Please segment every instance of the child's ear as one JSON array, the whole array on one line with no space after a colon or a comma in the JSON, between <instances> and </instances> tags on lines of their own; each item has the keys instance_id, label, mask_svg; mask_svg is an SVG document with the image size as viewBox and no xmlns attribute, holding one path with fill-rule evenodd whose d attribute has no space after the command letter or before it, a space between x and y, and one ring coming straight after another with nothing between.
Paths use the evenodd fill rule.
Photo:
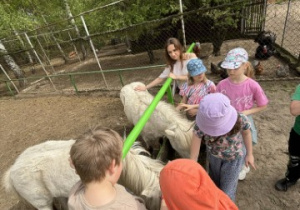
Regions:
<instances>
[{"instance_id":1,"label":"child's ear","mask_svg":"<svg viewBox=\"0 0 300 210\"><path fill-rule=\"evenodd\" d=\"M71 168L75 169L75 167L73 163L71 158L70 157L68 158L69 162Z\"/></svg>"},{"instance_id":2,"label":"child's ear","mask_svg":"<svg viewBox=\"0 0 300 210\"><path fill-rule=\"evenodd\" d=\"M110 174L113 174L115 172L116 164L116 162L114 158L110 165L108 170Z\"/></svg>"}]
</instances>

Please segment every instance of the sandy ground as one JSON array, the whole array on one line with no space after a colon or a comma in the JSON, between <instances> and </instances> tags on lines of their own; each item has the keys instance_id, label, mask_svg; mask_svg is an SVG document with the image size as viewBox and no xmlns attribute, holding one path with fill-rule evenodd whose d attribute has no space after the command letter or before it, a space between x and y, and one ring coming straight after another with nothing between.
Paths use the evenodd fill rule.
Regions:
<instances>
[{"instance_id":1,"label":"sandy ground","mask_svg":"<svg viewBox=\"0 0 300 210\"><path fill-rule=\"evenodd\" d=\"M113 91L82 93L78 96L72 95L56 95L42 94L47 85L34 83L33 88L38 94L19 94L16 98L10 97L0 97L0 117L1 121L0 132L0 173L1 177L20 153L30 146L49 140L67 140L78 136L90 127L101 125L115 129L122 135L125 126L128 134L132 125L128 122L124 113L122 104L118 96L118 88ZM290 97L296 86L300 81L300 77L295 80L276 78L276 69L281 60L273 56L267 60L261 62L264 68L263 73L257 79L265 91L270 101L268 109L254 116L258 132L259 142L254 148L257 170L252 170L244 181L239 182L236 203L241 210L261 210L300 209L300 188L299 183L287 192L277 192L274 188L275 182L284 176L288 159L287 153L287 141L294 119L289 112ZM216 64L224 58L229 49L239 46L245 46L250 55L250 59L254 57L256 47L251 40L234 40L230 42L224 42L221 52L221 56L215 57L211 56L212 45L203 45L202 50L203 60L208 69L207 77L217 83L221 79L219 75L212 74L210 70L211 62ZM144 54L132 55L102 58L101 62L106 70L112 68L139 66L138 61L146 64L148 57ZM21 210L28 208L18 204L18 200L5 192L2 185L0 191L0 209ZM124 84L134 81L140 81L147 83L156 77L162 71L158 69L154 71L134 72L128 73ZM91 59L80 65L76 63L62 66L63 71L81 71L98 69L95 60ZM95 89L92 76L77 78L78 87L85 89L88 85ZM62 80L56 88L72 88L69 80ZM163 55L161 51L156 51L156 64L161 64ZM110 75L110 85L117 87L120 83ZM290 77L297 76L290 68Z\"/></svg>"},{"instance_id":2,"label":"sandy ground","mask_svg":"<svg viewBox=\"0 0 300 210\"><path fill-rule=\"evenodd\" d=\"M90 127L98 124L107 126L116 130L122 134L124 126L131 127L126 119L120 99L117 97L105 97L97 95L89 95L85 96L54 96L27 98L0 98L0 117L1 121L0 132L0 163L1 175L13 163L16 158L23 150L32 145L51 139L57 140L74 138ZM300 183L293 187L287 192L277 192L274 188L274 183L284 175L288 158L286 154L287 150L287 141L290 129L293 123L294 119L289 113L289 108L290 96L300 80L296 81L260 82L270 100L269 106L267 110L254 116L258 130L259 138L259 143L254 148L254 153L257 167L256 171L252 170L244 181L239 182L237 194L237 204L240 209L270 209L274 210L285 209L300 209L300 203L299 199L300 193ZM17 204L17 200L4 192L2 185L0 191L0 209L22 209Z\"/></svg>"}]
</instances>

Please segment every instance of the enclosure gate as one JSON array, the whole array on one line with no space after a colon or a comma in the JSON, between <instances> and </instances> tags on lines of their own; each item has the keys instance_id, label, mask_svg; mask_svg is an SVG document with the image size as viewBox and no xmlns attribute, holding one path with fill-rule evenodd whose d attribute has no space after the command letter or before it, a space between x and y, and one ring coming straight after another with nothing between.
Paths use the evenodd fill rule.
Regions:
<instances>
[{"instance_id":1,"label":"enclosure gate","mask_svg":"<svg viewBox=\"0 0 300 210\"><path fill-rule=\"evenodd\" d=\"M241 30L242 34L247 35L256 35L260 32L264 30L265 17L266 11L266 4L267 0L250 0L250 4L246 7L243 10L243 17L241 21Z\"/></svg>"}]
</instances>

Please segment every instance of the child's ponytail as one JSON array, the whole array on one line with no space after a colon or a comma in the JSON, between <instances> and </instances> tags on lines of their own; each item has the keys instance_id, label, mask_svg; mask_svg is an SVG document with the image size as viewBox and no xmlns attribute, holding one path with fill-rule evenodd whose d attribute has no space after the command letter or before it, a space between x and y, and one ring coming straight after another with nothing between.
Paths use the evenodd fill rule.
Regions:
<instances>
[{"instance_id":1,"label":"child's ponytail","mask_svg":"<svg viewBox=\"0 0 300 210\"><path fill-rule=\"evenodd\" d=\"M251 63L251 62L248 61L245 63L247 67L246 68L244 74L248 77L254 79L255 77L254 69Z\"/></svg>"}]
</instances>

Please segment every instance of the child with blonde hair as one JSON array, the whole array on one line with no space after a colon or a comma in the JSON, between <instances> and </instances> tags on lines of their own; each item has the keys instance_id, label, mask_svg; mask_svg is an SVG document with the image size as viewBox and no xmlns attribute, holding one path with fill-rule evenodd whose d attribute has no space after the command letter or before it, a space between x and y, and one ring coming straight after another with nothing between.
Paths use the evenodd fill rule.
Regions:
<instances>
[{"instance_id":1,"label":"child with blonde hair","mask_svg":"<svg viewBox=\"0 0 300 210\"><path fill-rule=\"evenodd\" d=\"M253 119L252 115L257 113L267 108L268 100L263 90L259 84L251 78L254 74L253 68L251 64L248 60L248 54L245 49L239 47L233 49L228 52L224 61L222 62L221 67L226 69L229 77L219 82L217 86L217 92L223 93L225 95L230 99L232 105L237 111L242 113L247 116L251 124L252 141L254 145L257 143L257 133ZM239 180L245 180L246 174L250 171L250 167L243 166L243 167L239 176Z\"/></svg>"},{"instance_id":2,"label":"child with blonde hair","mask_svg":"<svg viewBox=\"0 0 300 210\"><path fill-rule=\"evenodd\" d=\"M122 153L123 141L119 134L113 130L106 128L97 127L96 129L90 130L80 137L72 146L70 152L70 161L71 167L75 168L76 172L80 176L80 181L72 188L69 196L68 205L69 209L72 210L113 209L127 209L146 210L143 200L127 192L125 188L117 183L122 171Z\"/></svg>"},{"instance_id":3,"label":"child with blonde hair","mask_svg":"<svg viewBox=\"0 0 300 210\"><path fill-rule=\"evenodd\" d=\"M214 83L210 80L208 80L205 74L207 70L203 63L201 59L197 58L196 59L192 59L188 62L187 67L188 73L189 71L188 78L188 82L184 83L181 89L179 94L183 97L180 103L177 107L178 111L183 109L187 111L187 115L188 119L193 120L195 120L200 101L207 94L216 92L216 87Z\"/></svg>"}]
</instances>

